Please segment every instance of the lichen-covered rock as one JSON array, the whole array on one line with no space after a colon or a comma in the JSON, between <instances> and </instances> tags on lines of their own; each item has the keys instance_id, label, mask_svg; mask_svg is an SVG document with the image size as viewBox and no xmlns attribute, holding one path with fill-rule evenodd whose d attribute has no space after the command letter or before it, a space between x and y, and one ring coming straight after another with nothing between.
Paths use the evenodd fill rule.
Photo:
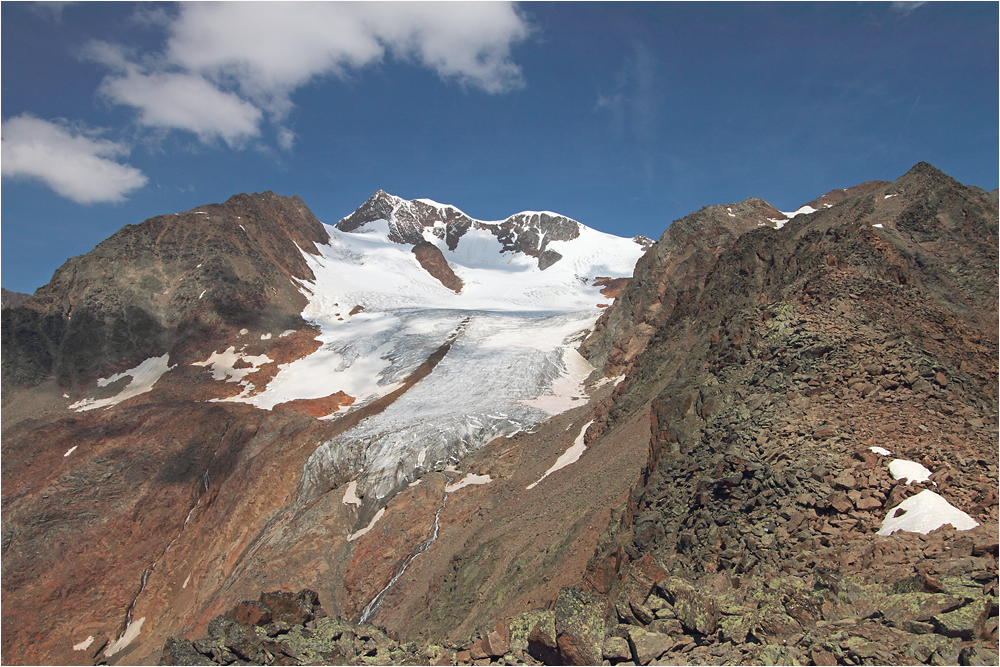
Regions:
<instances>
[{"instance_id":1,"label":"lichen-covered rock","mask_svg":"<svg viewBox=\"0 0 1000 667\"><path fill-rule=\"evenodd\" d=\"M982 628L988 613L985 600L979 600L965 605L951 611L944 612L934 615L932 620L937 632L946 636L966 640L970 640L977 634L977 630Z\"/></svg>"},{"instance_id":2,"label":"lichen-covered rock","mask_svg":"<svg viewBox=\"0 0 1000 667\"><path fill-rule=\"evenodd\" d=\"M604 659L611 661L619 662L632 659L632 653L628 642L625 638L612 636L605 639L602 650L602 654Z\"/></svg>"},{"instance_id":3,"label":"lichen-covered rock","mask_svg":"<svg viewBox=\"0 0 1000 667\"><path fill-rule=\"evenodd\" d=\"M684 626L689 631L705 635L714 634L717 628L720 616L718 605L715 599L702 593L680 578L674 577L666 581L664 586L670 597L675 614Z\"/></svg>"},{"instance_id":4,"label":"lichen-covered rock","mask_svg":"<svg viewBox=\"0 0 1000 667\"><path fill-rule=\"evenodd\" d=\"M638 664L645 665L658 658L669 650L676 644L676 640L667 635L654 632L649 632L639 627L629 627L628 632L628 641L633 657Z\"/></svg>"},{"instance_id":5,"label":"lichen-covered rock","mask_svg":"<svg viewBox=\"0 0 1000 667\"><path fill-rule=\"evenodd\" d=\"M186 640L179 640L169 637L163 648L163 656L159 664L164 665L200 665L205 664L205 657L197 651L192 643Z\"/></svg>"},{"instance_id":6,"label":"lichen-covered rock","mask_svg":"<svg viewBox=\"0 0 1000 667\"><path fill-rule=\"evenodd\" d=\"M601 663L602 648L605 632L606 601L603 597L572 588L561 588L556 606L555 621L556 638L559 651L566 664L575 665L592 665Z\"/></svg>"}]
</instances>

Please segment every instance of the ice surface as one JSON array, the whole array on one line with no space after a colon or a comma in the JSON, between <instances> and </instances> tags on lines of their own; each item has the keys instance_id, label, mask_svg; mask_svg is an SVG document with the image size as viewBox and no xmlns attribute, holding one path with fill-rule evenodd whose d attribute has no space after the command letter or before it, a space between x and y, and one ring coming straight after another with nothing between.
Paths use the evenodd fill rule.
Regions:
<instances>
[{"instance_id":1,"label":"ice surface","mask_svg":"<svg viewBox=\"0 0 1000 667\"><path fill-rule=\"evenodd\" d=\"M926 534L946 524L950 524L957 530L969 530L980 525L967 514L951 505L947 500L930 490L926 490L905 500L888 513L878 533L882 535L890 535L899 530Z\"/></svg>"},{"instance_id":2,"label":"ice surface","mask_svg":"<svg viewBox=\"0 0 1000 667\"><path fill-rule=\"evenodd\" d=\"M74 445L74 446L69 449L69 450L65 452L64 457L64 458L69 456L70 455L77 449L78 445Z\"/></svg>"},{"instance_id":3,"label":"ice surface","mask_svg":"<svg viewBox=\"0 0 1000 667\"><path fill-rule=\"evenodd\" d=\"M869 448L872 452L882 456L887 456L892 453L888 450L878 446L874 446Z\"/></svg>"},{"instance_id":4,"label":"ice surface","mask_svg":"<svg viewBox=\"0 0 1000 667\"><path fill-rule=\"evenodd\" d=\"M130 398L150 391L161 376L174 367L168 365L169 359L169 353L159 357L153 357L142 362L139 366L107 378L98 379L97 383L99 387L103 387L129 376L133 379L121 392L114 396L102 399L85 398L70 405L68 409L74 409L78 412L110 407Z\"/></svg>"},{"instance_id":5,"label":"ice surface","mask_svg":"<svg viewBox=\"0 0 1000 667\"><path fill-rule=\"evenodd\" d=\"M922 465L918 463L901 459L895 459L889 463L889 471L893 478L898 480L903 478L907 479L907 485L914 482L922 482L927 480L931 477L932 472Z\"/></svg>"},{"instance_id":6,"label":"ice surface","mask_svg":"<svg viewBox=\"0 0 1000 667\"><path fill-rule=\"evenodd\" d=\"M539 408L551 415L556 415L578 406L587 396L584 384L585 379L596 369L577 351L576 347L568 346L563 348L563 361L566 372L553 380L548 390L540 396L530 399L523 399L518 402L523 405Z\"/></svg>"}]
</instances>

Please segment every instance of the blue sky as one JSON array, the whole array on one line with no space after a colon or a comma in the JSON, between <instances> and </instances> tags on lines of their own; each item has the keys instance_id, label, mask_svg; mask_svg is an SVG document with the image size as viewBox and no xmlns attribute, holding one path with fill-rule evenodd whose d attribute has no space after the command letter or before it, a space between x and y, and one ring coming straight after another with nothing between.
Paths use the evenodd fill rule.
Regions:
<instances>
[{"instance_id":1,"label":"blue sky","mask_svg":"<svg viewBox=\"0 0 1000 667\"><path fill-rule=\"evenodd\" d=\"M998 3L548 3L172 4L2 2L2 286L32 293L70 256L85 253L125 224L226 199L234 193L268 190L301 197L322 221L334 224L380 188L408 199L424 197L457 206L476 219L499 219L522 210L554 210L608 233L658 237L672 221L707 205L760 197L788 211L830 190L874 179L892 180L926 160L963 182L991 189L998 187Z\"/></svg>"}]
</instances>

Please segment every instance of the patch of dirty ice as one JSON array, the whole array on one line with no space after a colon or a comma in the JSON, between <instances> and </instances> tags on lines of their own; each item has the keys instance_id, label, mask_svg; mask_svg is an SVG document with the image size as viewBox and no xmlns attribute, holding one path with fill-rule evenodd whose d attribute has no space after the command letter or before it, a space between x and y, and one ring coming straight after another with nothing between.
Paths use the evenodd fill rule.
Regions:
<instances>
[{"instance_id":1,"label":"patch of dirty ice","mask_svg":"<svg viewBox=\"0 0 1000 667\"><path fill-rule=\"evenodd\" d=\"M489 475L479 475L471 473L468 473L464 478L457 482L445 486L445 493L452 493L468 486L475 485L482 485L487 484L493 481Z\"/></svg>"},{"instance_id":2,"label":"patch of dirty ice","mask_svg":"<svg viewBox=\"0 0 1000 667\"><path fill-rule=\"evenodd\" d=\"M573 346L568 346L563 349L562 359L565 370L562 374L554 379L548 389L542 394L534 398L519 400L520 404L541 409L550 415L558 415L582 404L581 400L585 402L587 398L584 382L595 369Z\"/></svg>"},{"instance_id":3,"label":"patch of dirty ice","mask_svg":"<svg viewBox=\"0 0 1000 667\"><path fill-rule=\"evenodd\" d=\"M104 656L111 657L125 648L140 635L141 628L145 620L145 616L129 624L121 637L105 650Z\"/></svg>"},{"instance_id":4,"label":"patch of dirty ice","mask_svg":"<svg viewBox=\"0 0 1000 667\"><path fill-rule=\"evenodd\" d=\"M350 535L347 539L349 542L354 541L366 534L371 530L378 521L386 513L386 509L384 506L375 514L368 525L364 528Z\"/></svg>"},{"instance_id":5,"label":"patch of dirty ice","mask_svg":"<svg viewBox=\"0 0 1000 667\"><path fill-rule=\"evenodd\" d=\"M530 490L551 474L576 462L586 449L584 439L586 431L593 422L592 420L583 426L573 445L567 449L545 473L540 479L526 487L526 490Z\"/></svg>"},{"instance_id":6,"label":"patch of dirty ice","mask_svg":"<svg viewBox=\"0 0 1000 667\"><path fill-rule=\"evenodd\" d=\"M356 494L357 484L357 480L352 480L348 485L342 500L343 505L349 504L359 506L361 505L361 499Z\"/></svg>"}]
</instances>

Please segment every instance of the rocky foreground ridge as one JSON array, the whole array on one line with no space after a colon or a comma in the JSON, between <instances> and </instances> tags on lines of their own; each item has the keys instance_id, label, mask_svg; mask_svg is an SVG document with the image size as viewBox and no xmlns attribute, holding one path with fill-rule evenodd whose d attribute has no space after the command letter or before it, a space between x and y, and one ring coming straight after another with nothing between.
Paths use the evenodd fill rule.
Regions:
<instances>
[{"instance_id":1,"label":"rocky foreground ridge","mask_svg":"<svg viewBox=\"0 0 1000 667\"><path fill-rule=\"evenodd\" d=\"M7 423L21 408L4 393L4 663L344 664L997 664L998 217L995 194L966 187L924 163L894 182L873 182L816 200L816 212L788 219L760 200L704 209L674 223L645 256L581 349L600 371L590 379L590 400L528 432L493 441L449 469L431 473L390 500L384 518L358 539L344 540L355 521L343 482L305 508L283 509L312 443L347 425L226 404L202 404L194 418L176 390L171 403L124 403L111 412ZM935 493L979 526L878 534L891 510ZM59 477L64 453L81 435L103 444L87 468ZM587 447L577 462L542 479L547 468L577 437ZM147 625L123 647L114 629L122 609ZM893 472L895 458L921 464L931 475L915 481ZM114 511L81 517L73 500L86 490L91 503ZM316 516L289 543L275 528ZM456 489L466 474L491 477L491 483ZM140 468L132 455L137 442L148 452ZM357 623L375 597L381 602L364 623Z\"/></svg>"}]
</instances>

